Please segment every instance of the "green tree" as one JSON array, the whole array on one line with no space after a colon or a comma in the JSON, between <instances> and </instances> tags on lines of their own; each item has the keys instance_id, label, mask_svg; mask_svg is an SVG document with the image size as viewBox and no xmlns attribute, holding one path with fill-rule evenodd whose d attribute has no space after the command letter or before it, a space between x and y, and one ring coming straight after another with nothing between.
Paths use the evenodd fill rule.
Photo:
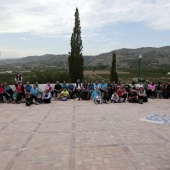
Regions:
<instances>
[{"instance_id":1,"label":"green tree","mask_svg":"<svg viewBox=\"0 0 170 170\"><path fill-rule=\"evenodd\" d=\"M72 82L76 82L77 79L81 79L81 80L85 77L83 76L84 68L84 60L82 54L82 49L83 49L81 36L81 32L80 21L78 8L76 8L75 17L75 27L74 25L73 32L71 38L71 52L69 52L68 62L69 68L69 75L70 79Z\"/></svg>"},{"instance_id":2,"label":"green tree","mask_svg":"<svg viewBox=\"0 0 170 170\"><path fill-rule=\"evenodd\" d=\"M118 76L116 70L116 55L113 51L112 62L112 66L110 70L110 80L111 82L114 81L117 83L118 81Z\"/></svg>"}]
</instances>

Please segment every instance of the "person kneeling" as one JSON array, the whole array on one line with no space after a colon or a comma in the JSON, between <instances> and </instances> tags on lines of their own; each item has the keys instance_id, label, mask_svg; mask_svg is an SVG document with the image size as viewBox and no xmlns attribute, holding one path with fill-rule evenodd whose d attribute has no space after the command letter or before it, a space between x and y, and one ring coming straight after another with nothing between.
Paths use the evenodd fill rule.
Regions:
<instances>
[{"instance_id":1,"label":"person kneeling","mask_svg":"<svg viewBox=\"0 0 170 170\"><path fill-rule=\"evenodd\" d=\"M65 87L60 94L60 100L63 101L67 101L69 98L69 93L67 89Z\"/></svg>"},{"instance_id":2,"label":"person kneeling","mask_svg":"<svg viewBox=\"0 0 170 170\"><path fill-rule=\"evenodd\" d=\"M129 103L136 103L143 104L143 101L138 98L138 94L137 94L136 90L131 89L128 95L128 99Z\"/></svg>"},{"instance_id":3,"label":"person kneeling","mask_svg":"<svg viewBox=\"0 0 170 170\"><path fill-rule=\"evenodd\" d=\"M51 100L52 96L50 92L48 91L50 90L46 90L43 95L43 97L42 101L45 103L51 103Z\"/></svg>"}]
</instances>

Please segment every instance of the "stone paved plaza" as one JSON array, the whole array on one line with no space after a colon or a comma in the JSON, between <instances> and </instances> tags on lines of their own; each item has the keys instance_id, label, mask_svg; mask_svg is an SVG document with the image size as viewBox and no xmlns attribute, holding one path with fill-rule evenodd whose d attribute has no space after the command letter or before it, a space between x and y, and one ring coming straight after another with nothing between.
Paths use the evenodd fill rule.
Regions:
<instances>
[{"instance_id":1,"label":"stone paved plaza","mask_svg":"<svg viewBox=\"0 0 170 170\"><path fill-rule=\"evenodd\" d=\"M163 125L139 120L154 113L170 115L170 100L153 99L143 105L126 103L120 104L110 104L96 105L91 101L83 101L71 100L66 102L54 101L50 104L33 105L30 107L26 107L25 104L0 104L0 170L151 170L170 170L170 125Z\"/></svg>"}]
</instances>

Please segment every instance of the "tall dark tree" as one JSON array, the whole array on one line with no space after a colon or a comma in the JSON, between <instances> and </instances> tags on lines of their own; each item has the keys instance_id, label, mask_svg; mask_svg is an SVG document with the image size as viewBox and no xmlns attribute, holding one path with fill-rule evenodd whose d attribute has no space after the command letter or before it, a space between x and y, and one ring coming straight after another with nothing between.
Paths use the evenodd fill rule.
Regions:
<instances>
[{"instance_id":1,"label":"tall dark tree","mask_svg":"<svg viewBox=\"0 0 170 170\"><path fill-rule=\"evenodd\" d=\"M72 82L76 82L77 79L83 79L84 65L84 60L82 54L82 49L83 49L81 36L81 32L80 21L78 8L76 8L75 17L75 25L73 29L73 32L71 38L71 52L69 52L68 62L69 68L69 73L70 79Z\"/></svg>"},{"instance_id":2,"label":"tall dark tree","mask_svg":"<svg viewBox=\"0 0 170 170\"><path fill-rule=\"evenodd\" d=\"M116 55L113 51L112 62L112 66L110 72L110 80L111 82L114 81L117 83L118 81L118 76L116 70Z\"/></svg>"}]
</instances>

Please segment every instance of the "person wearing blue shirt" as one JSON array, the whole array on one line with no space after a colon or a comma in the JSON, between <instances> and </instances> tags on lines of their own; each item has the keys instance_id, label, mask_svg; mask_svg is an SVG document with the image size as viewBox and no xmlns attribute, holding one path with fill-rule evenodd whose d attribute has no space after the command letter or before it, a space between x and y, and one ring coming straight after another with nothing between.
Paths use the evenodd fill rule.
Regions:
<instances>
[{"instance_id":1,"label":"person wearing blue shirt","mask_svg":"<svg viewBox=\"0 0 170 170\"><path fill-rule=\"evenodd\" d=\"M34 103L37 104L38 104L38 97L37 99L39 92L39 91L37 87L36 88L36 84L34 84L33 87L30 92L31 96L31 100L33 104L33 100L34 98L36 102Z\"/></svg>"},{"instance_id":2,"label":"person wearing blue shirt","mask_svg":"<svg viewBox=\"0 0 170 170\"><path fill-rule=\"evenodd\" d=\"M66 88L67 90L68 87L66 83L66 82L65 80L62 84L62 89Z\"/></svg>"},{"instance_id":3,"label":"person wearing blue shirt","mask_svg":"<svg viewBox=\"0 0 170 170\"><path fill-rule=\"evenodd\" d=\"M28 81L24 89L25 90L25 94L26 96L24 97L29 98L31 89L32 89L32 87Z\"/></svg>"},{"instance_id":4,"label":"person wearing blue shirt","mask_svg":"<svg viewBox=\"0 0 170 170\"><path fill-rule=\"evenodd\" d=\"M101 93L97 87L96 90L93 91L91 98L93 98L94 103L96 104L100 103L98 104L102 104L103 103Z\"/></svg>"},{"instance_id":5,"label":"person wearing blue shirt","mask_svg":"<svg viewBox=\"0 0 170 170\"><path fill-rule=\"evenodd\" d=\"M102 95L103 96L107 86L104 82L104 80L102 80L102 84L101 82L99 89L101 91Z\"/></svg>"},{"instance_id":6,"label":"person wearing blue shirt","mask_svg":"<svg viewBox=\"0 0 170 170\"><path fill-rule=\"evenodd\" d=\"M67 90L68 90L70 98L73 99L75 98L75 88L73 84L71 83L69 83Z\"/></svg>"}]
</instances>

